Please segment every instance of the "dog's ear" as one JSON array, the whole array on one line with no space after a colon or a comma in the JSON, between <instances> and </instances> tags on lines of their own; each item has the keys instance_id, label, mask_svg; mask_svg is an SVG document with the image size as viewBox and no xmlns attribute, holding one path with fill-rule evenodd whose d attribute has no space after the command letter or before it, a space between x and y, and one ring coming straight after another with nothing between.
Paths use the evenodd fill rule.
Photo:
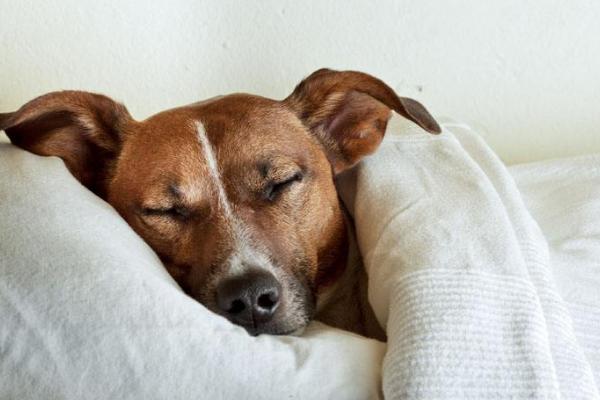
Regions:
<instances>
[{"instance_id":1,"label":"dog's ear","mask_svg":"<svg viewBox=\"0 0 600 400\"><path fill-rule=\"evenodd\" d=\"M114 160L120 150L123 131L126 125L133 120L124 106L103 95L77 91L63 91L46 94L27 103L14 113L0 114L0 130L4 130L12 143L24 149L39 155L60 157L74 176L86 186L98 194L102 194L103 181L109 163Z\"/></svg>"},{"instance_id":2,"label":"dog's ear","mask_svg":"<svg viewBox=\"0 0 600 400\"><path fill-rule=\"evenodd\" d=\"M321 68L302 81L283 102L286 106L290 108L317 137L324 147L335 174L353 166L363 157L374 152L382 141L392 110L414 122L430 133L441 133L440 127L423 105L413 99L400 97L388 86L380 80L367 74L354 71L337 71Z\"/></svg>"}]
</instances>

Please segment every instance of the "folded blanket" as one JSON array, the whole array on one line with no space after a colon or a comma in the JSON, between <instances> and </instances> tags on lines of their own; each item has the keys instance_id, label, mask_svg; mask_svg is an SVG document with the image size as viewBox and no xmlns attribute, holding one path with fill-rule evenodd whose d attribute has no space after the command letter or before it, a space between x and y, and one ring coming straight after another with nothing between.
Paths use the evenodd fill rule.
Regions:
<instances>
[{"instance_id":1,"label":"folded blanket","mask_svg":"<svg viewBox=\"0 0 600 400\"><path fill-rule=\"evenodd\" d=\"M383 368L384 394L386 398L461 399L505 398L545 398L586 399L599 397L591 368L575 336L569 312L557 290L550 268L547 242L526 209L514 182L506 168L480 138L460 126L446 125L444 133L437 137L426 135L408 121L393 118L381 149L341 181L343 196L356 221L358 241L369 276L369 297L380 323L386 328L389 342Z\"/></svg>"}]
</instances>

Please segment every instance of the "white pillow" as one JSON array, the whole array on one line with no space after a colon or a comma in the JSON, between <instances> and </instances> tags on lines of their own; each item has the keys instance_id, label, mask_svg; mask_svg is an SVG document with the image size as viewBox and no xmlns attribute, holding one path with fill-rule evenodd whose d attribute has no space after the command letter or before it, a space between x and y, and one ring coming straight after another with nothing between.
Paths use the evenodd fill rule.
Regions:
<instances>
[{"instance_id":1,"label":"white pillow","mask_svg":"<svg viewBox=\"0 0 600 400\"><path fill-rule=\"evenodd\" d=\"M79 184L57 158L36 156L6 143L0 144L0 398L5 399L219 399L223 398L256 399L364 399L380 397L380 367L385 348L384 344L316 323L312 324L303 337L249 336L243 329L212 313L184 294L166 272L155 254L110 206Z\"/></svg>"}]
</instances>

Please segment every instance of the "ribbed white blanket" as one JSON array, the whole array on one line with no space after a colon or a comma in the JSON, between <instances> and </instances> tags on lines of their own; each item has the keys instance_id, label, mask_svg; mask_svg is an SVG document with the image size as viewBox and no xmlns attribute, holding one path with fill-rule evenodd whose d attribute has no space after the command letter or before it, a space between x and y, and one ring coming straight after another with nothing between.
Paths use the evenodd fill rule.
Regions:
<instances>
[{"instance_id":1,"label":"ribbed white blanket","mask_svg":"<svg viewBox=\"0 0 600 400\"><path fill-rule=\"evenodd\" d=\"M383 367L384 394L387 399L486 399L495 398L532 399L591 399L600 397L590 365L577 340L569 312L556 287L550 266L548 245L538 226L525 207L515 183L505 166L478 136L459 126L446 125L442 135L435 137L425 134L409 122L394 117L378 155L366 159L342 184L352 195L344 197L356 220L358 241L370 279L369 296L378 318L387 331L389 340Z\"/></svg>"}]
</instances>

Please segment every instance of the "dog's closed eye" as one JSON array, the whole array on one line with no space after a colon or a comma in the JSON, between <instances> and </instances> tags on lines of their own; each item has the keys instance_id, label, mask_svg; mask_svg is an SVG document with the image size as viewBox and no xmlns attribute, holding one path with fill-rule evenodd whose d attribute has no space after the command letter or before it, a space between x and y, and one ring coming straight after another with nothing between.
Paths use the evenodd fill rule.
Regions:
<instances>
[{"instance_id":1,"label":"dog's closed eye","mask_svg":"<svg viewBox=\"0 0 600 400\"><path fill-rule=\"evenodd\" d=\"M183 221L187 219L191 216L191 210L188 209L182 206L169 206L167 207L159 207L155 208L151 207L146 207L142 208L142 215L146 217L150 217L169 218L175 219Z\"/></svg>"},{"instance_id":2,"label":"dog's closed eye","mask_svg":"<svg viewBox=\"0 0 600 400\"><path fill-rule=\"evenodd\" d=\"M281 180L277 181L273 181L268 184L265 189L265 197L270 201L274 201L278 196L280 194L293 184L302 181L303 175L301 171L298 171L293 174Z\"/></svg>"}]
</instances>

